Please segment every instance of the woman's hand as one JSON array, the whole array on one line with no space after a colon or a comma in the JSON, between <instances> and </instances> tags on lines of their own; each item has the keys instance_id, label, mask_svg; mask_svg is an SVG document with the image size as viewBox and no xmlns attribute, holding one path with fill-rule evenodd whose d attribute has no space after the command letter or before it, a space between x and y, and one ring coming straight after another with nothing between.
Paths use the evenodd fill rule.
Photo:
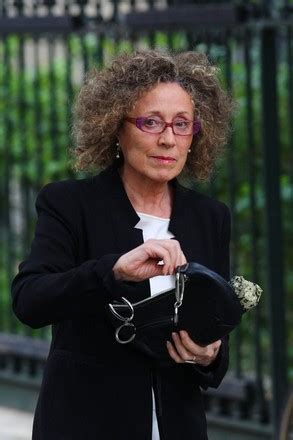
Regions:
<instances>
[{"instance_id":1,"label":"woman's hand","mask_svg":"<svg viewBox=\"0 0 293 440\"><path fill-rule=\"evenodd\" d=\"M158 275L172 275L175 271L176 267L186 263L186 259L177 240L169 239L150 239L143 244L125 254L119 258L113 268L114 275L117 280L130 281L142 281Z\"/></svg>"},{"instance_id":2,"label":"woman's hand","mask_svg":"<svg viewBox=\"0 0 293 440\"><path fill-rule=\"evenodd\" d=\"M172 333L173 345L169 340L167 343L167 347L169 354L173 360L177 363L182 363L189 362L203 366L207 366L211 364L216 358L218 354L221 344L221 339L209 345L205 346L201 346L193 342L186 331L181 331L178 333Z\"/></svg>"}]
</instances>

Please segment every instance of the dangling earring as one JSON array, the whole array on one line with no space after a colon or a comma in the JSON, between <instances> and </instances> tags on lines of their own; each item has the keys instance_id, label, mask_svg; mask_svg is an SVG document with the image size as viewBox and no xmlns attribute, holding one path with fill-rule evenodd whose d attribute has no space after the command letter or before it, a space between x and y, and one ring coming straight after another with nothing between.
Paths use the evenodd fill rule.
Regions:
<instances>
[{"instance_id":1,"label":"dangling earring","mask_svg":"<svg viewBox=\"0 0 293 440\"><path fill-rule=\"evenodd\" d=\"M120 148L121 150L119 142L119 140L116 144L116 149L117 147L116 154L116 159L119 159L120 157Z\"/></svg>"},{"instance_id":2,"label":"dangling earring","mask_svg":"<svg viewBox=\"0 0 293 440\"><path fill-rule=\"evenodd\" d=\"M188 152L189 153L191 153L191 149L189 147Z\"/></svg>"}]
</instances>

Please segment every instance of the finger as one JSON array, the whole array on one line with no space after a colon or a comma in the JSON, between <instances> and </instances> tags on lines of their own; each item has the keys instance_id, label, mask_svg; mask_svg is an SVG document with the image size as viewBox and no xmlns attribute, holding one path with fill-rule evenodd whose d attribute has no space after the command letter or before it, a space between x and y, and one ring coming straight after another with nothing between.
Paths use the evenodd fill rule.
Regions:
<instances>
[{"instance_id":1,"label":"finger","mask_svg":"<svg viewBox=\"0 0 293 440\"><path fill-rule=\"evenodd\" d=\"M197 344L193 341L191 339L186 331L180 331L180 335L182 343L187 350L196 355L199 363L206 366L213 362L217 355L221 344L221 339L213 343L203 347Z\"/></svg>"},{"instance_id":2,"label":"finger","mask_svg":"<svg viewBox=\"0 0 293 440\"><path fill-rule=\"evenodd\" d=\"M163 260L163 264L160 268L162 271L162 275L166 275L172 272L173 263L172 261L173 257L172 254L172 250L169 243L169 240L147 240L145 243L145 247L150 257L155 258L159 260Z\"/></svg>"},{"instance_id":3,"label":"finger","mask_svg":"<svg viewBox=\"0 0 293 440\"><path fill-rule=\"evenodd\" d=\"M176 349L179 355L183 360L184 361L191 360L193 357L195 353L193 353L186 349L186 347L182 344L181 339L178 334L174 332L173 334L172 332L172 338Z\"/></svg>"},{"instance_id":4,"label":"finger","mask_svg":"<svg viewBox=\"0 0 293 440\"><path fill-rule=\"evenodd\" d=\"M167 254L163 254L168 256L166 257L168 258L163 258L164 262L164 266L163 271L164 275L170 275L174 274L176 266L177 267L180 263L181 265L182 257L182 251L179 242L176 240L159 240L159 241L158 245L162 246L162 247Z\"/></svg>"},{"instance_id":5,"label":"finger","mask_svg":"<svg viewBox=\"0 0 293 440\"><path fill-rule=\"evenodd\" d=\"M185 330L181 330L179 333L183 344L186 348L187 349L192 352L195 351L200 355L204 355L211 351L215 351L219 348L221 344L221 340L219 340L213 343L206 346L203 346L199 345L192 340L189 335Z\"/></svg>"},{"instance_id":6,"label":"finger","mask_svg":"<svg viewBox=\"0 0 293 440\"><path fill-rule=\"evenodd\" d=\"M175 271L178 266L181 266L182 262L182 251L180 247L179 246L176 250L176 260L174 268Z\"/></svg>"},{"instance_id":7,"label":"finger","mask_svg":"<svg viewBox=\"0 0 293 440\"><path fill-rule=\"evenodd\" d=\"M217 341L213 343L206 346L207 347L202 347L204 351L203 350L203 355L206 361L212 362L215 358L216 357L220 347L221 343L221 341Z\"/></svg>"},{"instance_id":8,"label":"finger","mask_svg":"<svg viewBox=\"0 0 293 440\"><path fill-rule=\"evenodd\" d=\"M215 341L214 343L210 344L212 347L213 348L216 350L217 349L219 349L222 343L222 341L220 340Z\"/></svg>"},{"instance_id":9,"label":"finger","mask_svg":"<svg viewBox=\"0 0 293 440\"><path fill-rule=\"evenodd\" d=\"M214 359L216 358L219 352L222 342L223 341L219 340L212 344L214 346L212 347L214 350Z\"/></svg>"},{"instance_id":10,"label":"finger","mask_svg":"<svg viewBox=\"0 0 293 440\"><path fill-rule=\"evenodd\" d=\"M155 259L158 269L161 273L161 275L166 275L172 272L172 253L169 246L164 242L167 240L148 240L145 244L146 252L148 253L149 257Z\"/></svg>"},{"instance_id":11,"label":"finger","mask_svg":"<svg viewBox=\"0 0 293 440\"><path fill-rule=\"evenodd\" d=\"M170 275L174 274L176 268L178 264L178 259L181 252L180 243L176 240L168 240L163 244L167 247L170 254L170 265L166 274Z\"/></svg>"},{"instance_id":12,"label":"finger","mask_svg":"<svg viewBox=\"0 0 293 440\"><path fill-rule=\"evenodd\" d=\"M167 344L167 349L171 358L177 363L182 363L184 362L180 357L178 354L170 341L167 341L166 346Z\"/></svg>"},{"instance_id":13,"label":"finger","mask_svg":"<svg viewBox=\"0 0 293 440\"><path fill-rule=\"evenodd\" d=\"M186 263L186 260L181 248L180 243L177 241L171 240L173 241L174 249L173 253L174 259L173 272L171 273L175 273L176 268Z\"/></svg>"},{"instance_id":14,"label":"finger","mask_svg":"<svg viewBox=\"0 0 293 440\"><path fill-rule=\"evenodd\" d=\"M181 341L186 350L190 351L190 352L195 354L198 356L204 354L204 350L202 350L206 347L203 347L197 344L192 340L187 332L183 330L182 329L179 333L180 335Z\"/></svg>"},{"instance_id":15,"label":"finger","mask_svg":"<svg viewBox=\"0 0 293 440\"><path fill-rule=\"evenodd\" d=\"M181 251L180 258L180 265L183 265L187 263L187 260L183 252L184 251Z\"/></svg>"},{"instance_id":16,"label":"finger","mask_svg":"<svg viewBox=\"0 0 293 440\"><path fill-rule=\"evenodd\" d=\"M188 262L187 261L183 252L181 250L180 253L178 257L177 264L176 262L175 270L184 265Z\"/></svg>"}]
</instances>

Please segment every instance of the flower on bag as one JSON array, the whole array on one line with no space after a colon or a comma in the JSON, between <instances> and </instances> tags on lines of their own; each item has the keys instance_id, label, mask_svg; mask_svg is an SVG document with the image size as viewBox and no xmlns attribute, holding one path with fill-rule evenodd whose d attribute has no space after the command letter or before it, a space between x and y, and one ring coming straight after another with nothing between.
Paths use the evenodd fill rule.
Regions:
<instances>
[{"instance_id":1,"label":"flower on bag","mask_svg":"<svg viewBox=\"0 0 293 440\"><path fill-rule=\"evenodd\" d=\"M242 276L234 276L229 283L234 290L237 296L238 297L243 308L246 311L254 307L258 304L260 297L263 291L260 286L255 283L248 281Z\"/></svg>"}]
</instances>

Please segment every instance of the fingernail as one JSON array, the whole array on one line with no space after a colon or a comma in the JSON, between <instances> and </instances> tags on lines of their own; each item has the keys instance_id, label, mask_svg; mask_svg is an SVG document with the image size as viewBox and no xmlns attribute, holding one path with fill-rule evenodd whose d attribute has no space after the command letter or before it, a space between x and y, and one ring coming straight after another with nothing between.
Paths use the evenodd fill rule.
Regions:
<instances>
[{"instance_id":1,"label":"fingernail","mask_svg":"<svg viewBox=\"0 0 293 440\"><path fill-rule=\"evenodd\" d=\"M175 337L176 339L177 334L174 332L172 332L172 337L174 338Z\"/></svg>"},{"instance_id":2,"label":"fingernail","mask_svg":"<svg viewBox=\"0 0 293 440\"><path fill-rule=\"evenodd\" d=\"M181 330L180 333L181 336L186 337L187 336L187 332L183 330Z\"/></svg>"},{"instance_id":3,"label":"fingernail","mask_svg":"<svg viewBox=\"0 0 293 440\"><path fill-rule=\"evenodd\" d=\"M166 345L169 346L171 345L171 342L170 341L166 341Z\"/></svg>"}]
</instances>

